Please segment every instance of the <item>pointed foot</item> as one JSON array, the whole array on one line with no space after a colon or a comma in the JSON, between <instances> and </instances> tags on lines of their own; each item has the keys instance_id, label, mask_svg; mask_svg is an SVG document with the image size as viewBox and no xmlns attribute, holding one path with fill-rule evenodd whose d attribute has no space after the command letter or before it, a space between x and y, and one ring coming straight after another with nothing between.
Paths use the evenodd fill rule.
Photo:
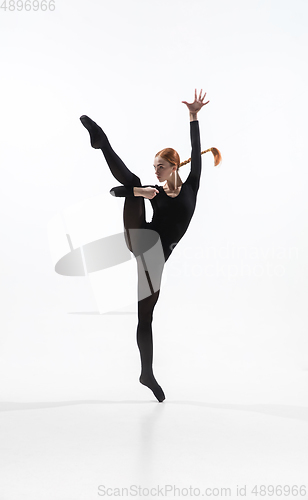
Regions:
<instances>
[{"instance_id":1,"label":"pointed foot","mask_svg":"<svg viewBox=\"0 0 308 500\"><path fill-rule=\"evenodd\" d=\"M101 149L104 140L106 136L105 135L102 129L90 118L86 115L82 115L80 118L81 122L88 131L90 135L90 139L91 145L94 149Z\"/></svg>"},{"instance_id":2,"label":"pointed foot","mask_svg":"<svg viewBox=\"0 0 308 500\"><path fill-rule=\"evenodd\" d=\"M161 387L157 382L154 376L147 376L143 374L141 374L139 380L141 384L146 386L150 389L151 389L153 393L159 402L163 402L165 399L165 395L162 388Z\"/></svg>"}]
</instances>

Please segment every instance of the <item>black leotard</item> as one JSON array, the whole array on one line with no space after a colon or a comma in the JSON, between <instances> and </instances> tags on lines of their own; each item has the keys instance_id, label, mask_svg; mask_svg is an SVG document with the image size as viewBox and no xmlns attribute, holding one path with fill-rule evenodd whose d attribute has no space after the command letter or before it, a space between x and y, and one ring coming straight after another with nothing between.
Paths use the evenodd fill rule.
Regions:
<instances>
[{"instance_id":1,"label":"black leotard","mask_svg":"<svg viewBox=\"0 0 308 500\"><path fill-rule=\"evenodd\" d=\"M195 210L197 194L199 187L201 168L201 152L199 122L196 120L190 122L190 133L192 150L191 153L191 170L188 177L181 187L179 194L175 197L171 197L167 195L162 186L154 185L145 185L140 187L155 187L159 192L155 197L150 200L153 210L153 216L151 222L144 221L143 228L155 230L160 236L166 262L171 254L173 249L185 233ZM113 187L110 191L111 194L118 197L133 197L133 186L124 186Z\"/></svg>"},{"instance_id":2,"label":"black leotard","mask_svg":"<svg viewBox=\"0 0 308 500\"><path fill-rule=\"evenodd\" d=\"M186 232L195 209L201 171L201 152L198 120L190 122L190 130L192 150L191 155L191 171L187 179L182 185L179 195L173 198L168 196L162 186L146 185L157 188L159 192L151 201L153 212L152 221L148 223L145 219L145 205L143 197L134 197L133 187L142 187L140 179L132 172L127 167L112 148L106 135L100 127L88 117L83 115L80 120L90 133L91 145L97 149L101 149L112 174L122 186L118 186L109 191L114 195L125 197L123 215L125 231L125 240L129 250L133 252L136 258L138 275L138 315L137 338L138 347L140 352L141 368L140 382L151 389L159 401L163 401L165 397L163 390L156 380L152 371L153 353L152 322L154 308L160 293L159 287L150 291L153 274L156 278L156 283L160 284L164 263L155 259L154 271L149 272L142 252L143 244L143 234L138 233L138 229L142 228L154 230L159 234L166 262L175 246ZM144 287L148 287L148 293L144 296ZM137 228L137 233L131 230Z\"/></svg>"}]
</instances>

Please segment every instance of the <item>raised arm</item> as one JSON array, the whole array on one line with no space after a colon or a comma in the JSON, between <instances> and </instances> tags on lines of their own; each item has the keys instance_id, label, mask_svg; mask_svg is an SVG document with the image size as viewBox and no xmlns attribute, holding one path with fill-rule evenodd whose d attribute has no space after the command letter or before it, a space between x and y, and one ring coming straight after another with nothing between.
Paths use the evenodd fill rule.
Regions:
<instances>
[{"instance_id":1,"label":"raised arm","mask_svg":"<svg viewBox=\"0 0 308 500\"><path fill-rule=\"evenodd\" d=\"M197 97L197 91L195 88L195 101L192 103L187 103L186 101L182 101L182 103L186 104L189 110L190 122L190 128L191 148L192 146L191 155L191 170L189 175L186 180L186 183L190 183L196 191L198 191L201 172L201 151L200 136L199 123L197 115L201 108L210 101L203 102L206 92L202 98L202 88L200 92L199 97Z\"/></svg>"},{"instance_id":2,"label":"raised arm","mask_svg":"<svg viewBox=\"0 0 308 500\"><path fill-rule=\"evenodd\" d=\"M200 139L199 124L198 120L191 120L190 123L191 152L191 170L185 182L192 185L195 191L199 190L199 186L201 171L201 148Z\"/></svg>"}]
</instances>

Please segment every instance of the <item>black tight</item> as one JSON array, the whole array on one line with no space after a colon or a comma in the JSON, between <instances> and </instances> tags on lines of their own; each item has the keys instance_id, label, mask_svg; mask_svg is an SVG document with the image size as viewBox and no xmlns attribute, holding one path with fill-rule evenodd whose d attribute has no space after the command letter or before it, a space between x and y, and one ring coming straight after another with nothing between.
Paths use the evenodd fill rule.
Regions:
<instances>
[{"instance_id":1,"label":"black tight","mask_svg":"<svg viewBox=\"0 0 308 500\"><path fill-rule=\"evenodd\" d=\"M153 358L153 348L152 327L153 311L160 293L159 286L156 286L156 291L152 288L142 252L137 251L142 247L139 240L142 236L142 232L128 231L131 229L140 229L145 228L145 206L143 197L125 197L123 218L125 230L125 237L128 248L135 255L137 260L138 280L138 313L137 342L140 353L141 363L141 369L140 382L150 388L159 401L163 401L165 398L163 391L155 379L152 368ZM100 146L112 174L122 185L141 187L141 182L138 176L132 173L114 151L111 146L106 135L101 130L100 135ZM157 266L155 281L160 284L161 277L163 270L163 263ZM150 288L150 295L144 298L144 286L146 278Z\"/></svg>"}]
</instances>

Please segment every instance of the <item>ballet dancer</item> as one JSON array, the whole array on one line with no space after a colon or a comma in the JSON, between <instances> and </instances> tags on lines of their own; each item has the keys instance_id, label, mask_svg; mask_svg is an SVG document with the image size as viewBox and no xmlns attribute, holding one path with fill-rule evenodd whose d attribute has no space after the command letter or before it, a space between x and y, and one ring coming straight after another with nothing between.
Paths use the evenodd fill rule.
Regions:
<instances>
[{"instance_id":1,"label":"ballet dancer","mask_svg":"<svg viewBox=\"0 0 308 500\"><path fill-rule=\"evenodd\" d=\"M209 101L203 103L206 93L202 96L202 88L198 97L195 88L195 100L191 103L181 101L188 107L190 120L191 158L181 163L178 153L173 148L166 148L160 151L155 156L153 164L158 181L164 185L142 185L139 177L129 170L112 148L106 135L100 127L86 115L79 117L82 123L89 133L91 145L94 149L101 149L112 174L121 185L111 189L110 193L117 197L125 197L123 217L125 231L124 233L126 244L137 260L138 283L138 310L137 343L140 352L141 368L140 383L150 388L159 402L164 401L165 397L163 390L156 380L153 371L153 344L152 327L153 311L159 297L161 280L164 264L170 256L173 250L185 233L195 210L201 172L201 154L211 151L214 157L214 165L217 166L221 160L221 155L218 149L211 148L201 152L198 113ZM156 277L159 284L156 292L151 285L151 281L142 255L140 239L145 233L143 229L149 229L156 232L160 241L164 257L164 263L157 265ZM191 170L185 182L182 182L178 172L179 168L191 161ZM145 220L145 211L144 198L149 199L153 209L153 215L151 223ZM144 298L141 292L141 284L145 279L146 275L152 294Z\"/></svg>"}]
</instances>

